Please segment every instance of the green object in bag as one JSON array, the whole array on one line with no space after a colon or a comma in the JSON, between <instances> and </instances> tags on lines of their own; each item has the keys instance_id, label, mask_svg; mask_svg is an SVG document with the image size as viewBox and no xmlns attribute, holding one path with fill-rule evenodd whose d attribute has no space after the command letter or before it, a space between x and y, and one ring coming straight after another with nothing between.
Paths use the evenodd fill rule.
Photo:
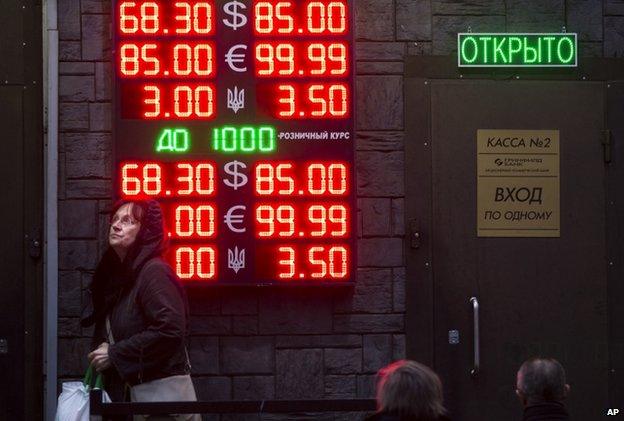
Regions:
<instances>
[{"instance_id":1,"label":"green object in bag","mask_svg":"<svg viewBox=\"0 0 624 421\"><path fill-rule=\"evenodd\" d=\"M90 398L89 393L92 389L103 389L103 377L101 373L96 373L93 367L89 365L82 382L78 381L66 382L63 383L62 392L58 399L57 409L55 421L87 421L95 419L90 416ZM107 393L102 390L102 402L107 403L111 401Z\"/></svg>"},{"instance_id":2,"label":"green object in bag","mask_svg":"<svg viewBox=\"0 0 624 421\"><path fill-rule=\"evenodd\" d=\"M103 375L100 373L95 374L95 382L94 379L94 369L92 365L89 365L85 374L83 381L86 390L93 389L103 389Z\"/></svg>"}]
</instances>

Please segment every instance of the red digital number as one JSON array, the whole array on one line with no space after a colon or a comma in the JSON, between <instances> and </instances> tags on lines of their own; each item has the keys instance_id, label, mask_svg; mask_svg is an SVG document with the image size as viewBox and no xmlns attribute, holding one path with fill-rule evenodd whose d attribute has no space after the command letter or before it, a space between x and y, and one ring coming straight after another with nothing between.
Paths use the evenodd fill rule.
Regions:
<instances>
[{"instance_id":1,"label":"red digital number","mask_svg":"<svg viewBox=\"0 0 624 421\"><path fill-rule=\"evenodd\" d=\"M174 215L174 233L176 238L214 238L216 233L215 226L215 207L211 204L179 204L175 206Z\"/></svg>"},{"instance_id":2,"label":"red digital number","mask_svg":"<svg viewBox=\"0 0 624 421\"><path fill-rule=\"evenodd\" d=\"M350 105L349 90L346 84L314 84L303 86L288 84L281 84L277 86L277 116L288 119L291 118L344 118L348 116Z\"/></svg>"},{"instance_id":3,"label":"red digital number","mask_svg":"<svg viewBox=\"0 0 624 421\"><path fill-rule=\"evenodd\" d=\"M175 33L187 35L193 34L200 35L207 35L212 34L214 27L213 17L214 13L214 8L212 2L199 2L192 5L187 2L175 2L176 13L175 18L176 22Z\"/></svg>"},{"instance_id":4,"label":"red digital number","mask_svg":"<svg viewBox=\"0 0 624 421\"><path fill-rule=\"evenodd\" d=\"M265 42L255 44L255 74L260 77L293 76L305 77L312 76L334 76L339 77L348 74L348 66L347 47L345 43L286 43Z\"/></svg>"},{"instance_id":5,"label":"red digital number","mask_svg":"<svg viewBox=\"0 0 624 421\"><path fill-rule=\"evenodd\" d=\"M277 250L279 251L278 259L279 269L278 274L278 278L283 279L290 279L294 278L296 269L295 258L295 249L292 247L281 247Z\"/></svg>"},{"instance_id":6,"label":"red digital number","mask_svg":"<svg viewBox=\"0 0 624 421\"><path fill-rule=\"evenodd\" d=\"M254 6L255 23L254 27L256 34L291 34L294 30L293 6L291 1L285 1L274 3L266 1L258 1Z\"/></svg>"},{"instance_id":7,"label":"red digital number","mask_svg":"<svg viewBox=\"0 0 624 421\"><path fill-rule=\"evenodd\" d=\"M312 43L307 46L307 56L310 62L310 74L323 76L327 75L334 76L342 76L347 74L348 69L347 46L343 43Z\"/></svg>"},{"instance_id":8,"label":"red digital number","mask_svg":"<svg viewBox=\"0 0 624 421\"><path fill-rule=\"evenodd\" d=\"M135 34L138 32L144 34L156 34L159 30L159 15L160 7L157 2L149 1L144 2L124 1L119 4L119 26L122 34Z\"/></svg>"},{"instance_id":9,"label":"red digital number","mask_svg":"<svg viewBox=\"0 0 624 421\"><path fill-rule=\"evenodd\" d=\"M213 43L122 43L119 47L119 73L121 77L130 78L152 77L205 78L214 76L215 70L215 52Z\"/></svg>"},{"instance_id":10,"label":"red digital number","mask_svg":"<svg viewBox=\"0 0 624 421\"><path fill-rule=\"evenodd\" d=\"M347 12L347 8L344 2L333 1L329 2L311 1L306 5L307 25L307 29L310 34L343 34L346 30Z\"/></svg>"},{"instance_id":11,"label":"red digital number","mask_svg":"<svg viewBox=\"0 0 624 421\"><path fill-rule=\"evenodd\" d=\"M204 162L196 163L179 162L174 169L169 169L158 163L150 162L145 163L129 162L121 165L121 192L123 197L145 197L168 196L201 197L207 197L215 194L215 168L213 164ZM166 174L175 180L175 187L168 186Z\"/></svg>"},{"instance_id":12,"label":"red digital number","mask_svg":"<svg viewBox=\"0 0 624 421\"><path fill-rule=\"evenodd\" d=\"M256 67L256 75L261 76L273 76L276 74L282 76L289 76L293 74L295 70L295 48L293 44L281 43L277 44L261 43L256 45L255 49Z\"/></svg>"},{"instance_id":13,"label":"red digital number","mask_svg":"<svg viewBox=\"0 0 624 421\"><path fill-rule=\"evenodd\" d=\"M295 87L291 85L278 85L278 102L279 106L278 115L279 117L290 118L295 115L296 109L296 102ZM302 117L306 114L302 111L299 113Z\"/></svg>"},{"instance_id":14,"label":"red digital number","mask_svg":"<svg viewBox=\"0 0 624 421\"><path fill-rule=\"evenodd\" d=\"M330 196L338 196L347 195L349 188L348 172L346 164L338 162L315 162L307 164L304 174L296 181L292 162L261 162L255 165L255 194L262 196L280 195L281 196L293 194L297 189L297 195Z\"/></svg>"},{"instance_id":15,"label":"red digital number","mask_svg":"<svg viewBox=\"0 0 624 421\"><path fill-rule=\"evenodd\" d=\"M348 9L345 1L328 1L308 1L297 6L297 2L287 1L256 1L253 8L254 16L254 31L256 35L271 35L288 34L311 35L335 35L344 34L347 30L347 15Z\"/></svg>"},{"instance_id":16,"label":"red digital number","mask_svg":"<svg viewBox=\"0 0 624 421\"><path fill-rule=\"evenodd\" d=\"M278 266L277 271L277 278L285 280L309 278L318 280L327 279L332 279L337 280L347 278L349 270L349 251L346 246L340 245L318 245L299 249L294 246L283 246L278 248L277 259Z\"/></svg>"},{"instance_id":17,"label":"red digital number","mask_svg":"<svg viewBox=\"0 0 624 421\"><path fill-rule=\"evenodd\" d=\"M143 108L142 117L148 119L166 119L170 118L181 119L210 119L215 117L215 93L213 85L164 85L148 84L143 86Z\"/></svg>"},{"instance_id":18,"label":"red digital number","mask_svg":"<svg viewBox=\"0 0 624 421\"><path fill-rule=\"evenodd\" d=\"M173 71L176 76L191 76L208 77L213 75L214 71L214 49L212 44L208 43L197 43L193 44L178 44L173 47Z\"/></svg>"},{"instance_id":19,"label":"red digital number","mask_svg":"<svg viewBox=\"0 0 624 421\"><path fill-rule=\"evenodd\" d=\"M323 237L328 236L333 238L346 236L348 232L349 214L346 206L342 205L310 205L307 210L307 218L313 229L309 234L313 237ZM314 224L318 225L316 229L313 228Z\"/></svg>"},{"instance_id":20,"label":"red digital number","mask_svg":"<svg viewBox=\"0 0 624 421\"><path fill-rule=\"evenodd\" d=\"M216 249L211 246L177 246L174 251L174 265L177 276L183 280L211 280L216 278L216 266L217 256Z\"/></svg>"},{"instance_id":21,"label":"red digital number","mask_svg":"<svg viewBox=\"0 0 624 421\"><path fill-rule=\"evenodd\" d=\"M120 60L119 67L121 75L126 77L139 76L155 76L160 74L160 63L158 45L154 43L137 44L135 43L125 43L120 45Z\"/></svg>"},{"instance_id":22,"label":"red digital number","mask_svg":"<svg viewBox=\"0 0 624 421\"><path fill-rule=\"evenodd\" d=\"M128 163L122 166L122 191L124 196L139 196L143 195L150 196L156 196L160 194L162 190L162 169L160 165L156 163L146 163L142 166L136 163Z\"/></svg>"},{"instance_id":23,"label":"red digital number","mask_svg":"<svg viewBox=\"0 0 624 421\"><path fill-rule=\"evenodd\" d=\"M348 236L349 214L347 206L342 204L314 204L306 206L297 206L290 204L281 204L277 205L267 204L256 205L255 213L256 221L256 237L261 239L282 238L302 238L306 237L327 238L342 238Z\"/></svg>"},{"instance_id":24,"label":"red digital number","mask_svg":"<svg viewBox=\"0 0 624 421\"><path fill-rule=\"evenodd\" d=\"M293 167L292 163L260 163L256 165L255 174L255 179L256 193L260 195L271 195L275 192L280 195L289 195L293 193L295 189L294 184L294 179L292 175L292 171ZM278 184L276 190L276 183Z\"/></svg>"},{"instance_id":25,"label":"red digital number","mask_svg":"<svg viewBox=\"0 0 624 421\"><path fill-rule=\"evenodd\" d=\"M192 164L188 163L177 163L177 176L176 180L179 186L176 193L180 196L212 196L215 192L215 169L213 164L207 163Z\"/></svg>"},{"instance_id":26,"label":"red digital number","mask_svg":"<svg viewBox=\"0 0 624 421\"><path fill-rule=\"evenodd\" d=\"M120 35L149 35L158 36L169 35L204 36L213 34L215 27L214 21L215 17L214 2L190 0L191 1L177 1L173 3L157 1L124 1L118 4L118 22Z\"/></svg>"},{"instance_id":27,"label":"red digital number","mask_svg":"<svg viewBox=\"0 0 624 421\"><path fill-rule=\"evenodd\" d=\"M292 237L295 232L295 208L291 205L281 205L277 206L269 205L260 205L256 207L256 216L257 228L256 233L259 238L276 236L283 237Z\"/></svg>"}]
</instances>

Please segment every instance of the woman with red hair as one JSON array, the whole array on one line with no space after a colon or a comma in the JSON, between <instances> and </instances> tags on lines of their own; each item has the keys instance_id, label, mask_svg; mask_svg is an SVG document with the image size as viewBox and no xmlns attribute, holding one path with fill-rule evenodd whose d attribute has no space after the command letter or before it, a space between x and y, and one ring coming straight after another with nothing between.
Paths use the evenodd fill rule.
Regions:
<instances>
[{"instance_id":1,"label":"woman with red hair","mask_svg":"<svg viewBox=\"0 0 624 421\"><path fill-rule=\"evenodd\" d=\"M399 360L381 369L378 374L379 378L377 386L377 400L378 412L367 419L367 421L451 421L446 415L446 410L443 405L443 394L441 381L435 372L426 366L415 361Z\"/></svg>"}]
</instances>

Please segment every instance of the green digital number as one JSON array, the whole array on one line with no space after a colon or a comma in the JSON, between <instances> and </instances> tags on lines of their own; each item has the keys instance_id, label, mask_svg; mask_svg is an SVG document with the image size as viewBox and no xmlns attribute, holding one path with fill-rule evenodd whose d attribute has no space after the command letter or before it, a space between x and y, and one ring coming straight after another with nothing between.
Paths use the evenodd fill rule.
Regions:
<instances>
[{"instance_id":1,"label":"green digital number","mask_svg":"<svg viewBox=\"0 0 624 421\"><path fill-rule=\"evenodd\" d=\"M243 126L239 127L231 126L225 126L213 129L213 150L227 153L254 153L256 152L265 153L274 152L276 145L276 131L274 127L266 126L255 127L251 126Z\"/></svg>"}]
</instances>

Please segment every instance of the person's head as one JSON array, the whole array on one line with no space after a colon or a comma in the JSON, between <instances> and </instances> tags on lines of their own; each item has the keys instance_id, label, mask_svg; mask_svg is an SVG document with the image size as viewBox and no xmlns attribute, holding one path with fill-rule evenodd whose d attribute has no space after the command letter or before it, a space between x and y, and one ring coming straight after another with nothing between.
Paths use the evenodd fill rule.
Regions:
<instances>
[{"instance_id":1,"label":"person's head","mask_svg":"<svg viewBox=\"0 0 624 421\"><path fill-rule=\"evenodd\" d=\"M394 413L403 418L412 419L435 419L446 412L443 403L442 383L436 373L426 366L417 362L408 360L399 360L379 370L379 378L377 388L377 399L378 411Z\"/></svg>"},{"instance_id":2,"label":"person's head","mask_svg":"<svg viewBox=\"0 0 624 421\"><path fill-rule=\"evenodd\" d=\"M144 207L140 202L124 201L119 201L113 208L110 224L109 235L109 245L114 250L121 260L123 260L131 247L135 244L138 235L141 229L142 223L145 213Z\"/></svg>"},{"instance_id":3,"label":"person's head","mask_svg":"<svg viewBox=\"0 0 624 421\"><path fill-rule=\"evenodd\" d=\"M532 358L523 363L517 373L516 384L516 393L524 405L541 402L554 401L562 401L568 394L570 387L566 382L564 367L557 360L550 358Z\"/></svg>"}]
</instances>

